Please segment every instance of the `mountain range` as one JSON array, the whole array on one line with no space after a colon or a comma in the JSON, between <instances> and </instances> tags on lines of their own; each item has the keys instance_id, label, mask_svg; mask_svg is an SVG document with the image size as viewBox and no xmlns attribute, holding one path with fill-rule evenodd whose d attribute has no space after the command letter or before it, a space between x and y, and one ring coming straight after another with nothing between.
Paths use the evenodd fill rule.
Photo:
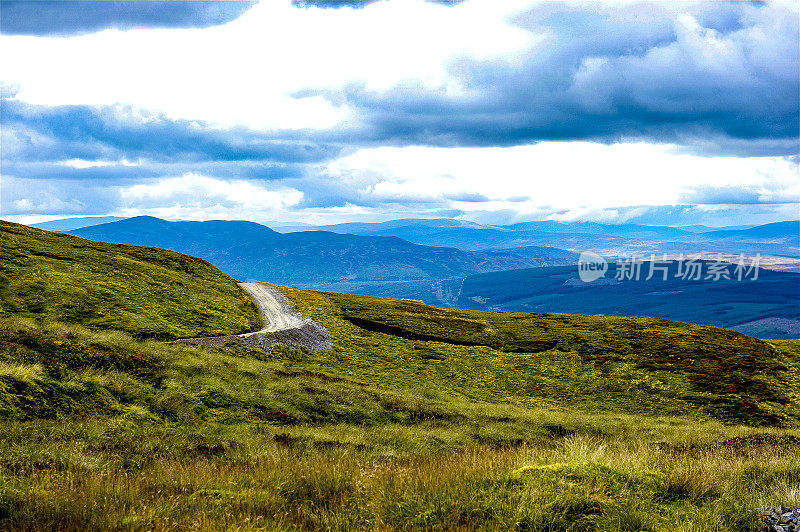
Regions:
<instances>
[{"instance_id":1,"label":"mountain range","mask_svg":"<svg viewBox=\"0 0 800 532\"><path fill-rule=\"evenodd\" d=\"M477 273L547 265L547 260L497 252L471 252L452 248L417 245L396 237L365 236L318 231L310 231L282 234L257 223L240 221L170 222L151 217L136 217L130 219L78 229L69 233L89 239L107 242L156 246L203 258L235 278L245 281L263 281L296 286L311 287L349 281L392 281L447 278ZM554 250L558 258L549 264L565 263L564 251Z\"/></svg>"},{"instance_id":2,"label":"mountain range","mask_svg":"<svg viewBox=\"0 0 800 532\"><path fill-rule=\"evenodd\" d=\"M101 216L93 217L77 217L67 218L32 224L31 227L50 231L63 232L69 231L95 225L117 221L124 220L124 217L110 216Z\"/></svg>"},{"instance_id":3,"label":"mountain range","mask_svg":"<svg viewBox=\"0 0 800 532\"><path fill-rule=\"evenodd\" d=\"M245 281L264 281L304 288L424 301L429 304L457 308L535 312L561 312L587 314L650 316L732 328L767 338L800 338L800 276L794 273L764 270L757 283L686 281L674 278L663 284L602 282L590 285L577 284L576 264L581 243L592 249L645 253L654 248L673 254L720 250L745 254L751 259L771 246L792 255L799 222L784 222L740 229L723 229L698 233L678 228L628 225L624 227L590 223L531 222L495 228L458 220L398 220L377 224L346 224L325 228L343 232L315 230L280 233L258 223L240 221L172 222L150 217L137 217L69 231L75 235L105 242L156 246L203 258L235 278ZM797 258L771 256L760 265L772 268L797 267ZM434 242L450 246L433 246L410 242L406 238L419 242ZM547 245L534 245L531 240L543 244L558 243L573 250ZM612 261L610 278L616 268Z\"/></svg>"},{"instance_id":4,"label":"mountain range","mask_svg":"<svg viewBox=\"0 0 800 532\"><path fill-rule=\"evenodd\" d=\"M592 249L605 255L616 256L626 253L738 253L770 255L789 257L800 257L800 221L787 221L746 228L711 229L699 232L697 226L691 230L676 227L633 224L604 224L589 222L538 221L496 226L484 225L452 219L427 220L407 219L378 223L352 223L315 227L314 229L343 233L378 236L395 236L418 244L436 246L450 246L465 250L500 251L515 253L517 249L530 246L553 247L574 252ZM290 231L297 228L283 227L281 231Z\"/></svg>"}]
</instances>

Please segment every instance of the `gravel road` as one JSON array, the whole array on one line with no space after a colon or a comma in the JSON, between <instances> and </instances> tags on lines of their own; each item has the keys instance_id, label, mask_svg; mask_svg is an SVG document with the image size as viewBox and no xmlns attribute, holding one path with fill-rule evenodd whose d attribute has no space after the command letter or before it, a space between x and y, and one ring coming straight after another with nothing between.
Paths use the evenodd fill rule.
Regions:
<instances>
[{"instance_id":1,"label":"gravel road","mask_svg":"<svg viewBox=\"0 0 800 532\"><path fill-rule=\"evenodd\" d=\"M242 288L250 294L259 307L264 318L264 326L261 330L237 335L214 337L182 339L174 342L179 343L216 347L239 341L262 350L269 351L276 345L300 345L311 351L331 349L332 343L329 331L321 324L313 320L305 318L293 309L289 300L277 289L261 283L238 283Z\"/></svg>"},{"instance_id":2,"label":"gravel road","mask_svg":"<svg viewBox=\"0 0 800 532\"><path fill-rule=\"evenodd\" d=\"M239 286L249 293L259 307L264 318L264 326L261 330L241 335L245 337L262 333L280 331L290 329L298 329L314 320L305 319L298 313L294 311L286 297L276 289L260 283L239 283Z\"/></svg>"}]
</instances>

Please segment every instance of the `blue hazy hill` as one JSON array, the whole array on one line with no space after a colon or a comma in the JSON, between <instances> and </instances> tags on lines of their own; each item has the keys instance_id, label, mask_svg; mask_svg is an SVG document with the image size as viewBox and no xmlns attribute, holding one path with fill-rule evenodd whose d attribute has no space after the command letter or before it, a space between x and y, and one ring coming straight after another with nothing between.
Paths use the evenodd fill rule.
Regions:
<instances>
[{"instance_id":1,"label":"blue hazy hill","mask_svg":"<svg viewBox=\"0 0 800 532\"><path fill-rule=\"evenodd\" d=\"M151 217L135 217L130 219L74 230L72 234L92 240L160 247L203 258L237 279L263 281L300 286L315 286L321 283L359 280L388 281L411 279L431 279L542 265L540 260L503 253L489 252L469 252L451 248L422 246L394 237L363 236L319 231L310 231L282 234L260 224L242 221L170 222Z\"/></svg>"},{"instance_id":2,"label":"blue hazy hill","mask_svg":"<svg viewBox=\"0 0 800 532\"><path fill-rule=\"evenodd\" d=\"M651 279L646 279L650 272L647 262L642 265L640 279L616 279L620 265L612 262L605 277L590 283L579 280L577 267L548 267L489 273L469 276L462 283L454 305L460 308L544 313L549 312L620 316L648 316L699 324L731 328L763 337L781 338L800 337L800 274L759 269L757 279L753 280L753 272L737 281L733 265L728 268L731 279L706 279L710 261L701 261L705 268L700 280L677 278L678 262L669 262L666 281L661 271L655 271Z\"/></svg>"},{"instance_id":3,"label":"blue hazy hill","mask_svg":"<svg viewBox=\"0 0 800 532\"><path fill-rule=\"evenodd\" d=\"M31 226L37 228L57 232L65 232L100 224L123 220L123 217L109 216L101 216L97 217L77 217L67 218L32 224Z\"/></svg>"}]
</instances>

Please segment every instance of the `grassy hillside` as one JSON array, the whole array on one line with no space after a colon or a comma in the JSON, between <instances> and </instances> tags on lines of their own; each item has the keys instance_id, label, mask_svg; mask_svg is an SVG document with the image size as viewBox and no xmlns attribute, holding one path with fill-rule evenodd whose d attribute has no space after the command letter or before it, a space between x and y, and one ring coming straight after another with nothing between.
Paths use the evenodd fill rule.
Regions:
<instances>
[{"instance_id":1,"label":"grassy hillside","mask_svg":"<svg viewBox=\"0 0 800 532\"><path fill-rule=\"evenodd\" d=\"M10 530L71 530L106 529L167 530L275 529L288 530L581 530L728 531L761 530L752 507L800 504L795 484L800 480L800 430L751 428L683 417L658 417L556 408L530 408L499 399L492 403L468 400L442 388L415 392L343 377L298 349L280 348L269 355L236 347L212 350L136 340L124 334L96 332L80 327L0 317L0 528ZM800 343L777 344L792 372L800 371ZM384 366L386 380L398 379ZM379 345L369 355L379 357Z\"/></svg>"},{"instance_id":2,"label":"grassy hillside","mask_svg":"<svg viewBox=\"0 0 800 532\"><path fill-rule=\"evenodd\" d=\"M546 314L497 313L434 308L416 302L331 293L285 289L300 312L328 326L334 341L333 350L310 353L297 347L281 347L269 355L242 345L231 345L232 354L265 361L285 356L289 362L417 395L459 397L467 401L534 407L570 408L590 412L680 416L753 425L800 426L800 369L788 343L769 343L729 330L644 318L619 318ZM19 419L126 414L128 403L155 419L185 419L164 409L165 382L169 384L169 406L184 405L188 416L218 422L268 419L278 409L297 421L318 421L291 403L294 399L318 401L317 397L271 394L255 376L237 382L234 388L220 384L211 398L226 409L206 411L195 395L203 386L190 386L192 401L172 395L177 390L175 378L164 374L182 365L171 349L158 344L119 343L117 332L100 333L93 339L68 332L68 326L54 322L11 322L1 333L0 363L5 363L7 376L21 375L0 404L0 416ZM345 412L348 399L339 398L336 402ZM28 391L25 382L39 383Z\"/></svg>"},{"instance_id":3,"label":"grassy hillside","mask_svg":"<svg viewBox=\"0 0 800 532\"><path fill-rule=\"evenodd\" d=\"M234 280L203 260L160 249L93 242L69 235L53 233L16 224L0 221L0 312L24 316L37 317L107 329L119 329L137 335L169 338L229 334L253 330L260 326L261 317L254 303L236 284Z\"/></svg>"},{"instance_id":4,"label":"grassy hillside","mask_svg":"<svg viewBox=\"0 0 800 532\"><path fill-rule=\"evenodd\" d=\"M550 314L499 313L433 308L417 302L341 294L290 290L286 292L304 314L323 323L333 332L334 350L314 355L319 363L369 381L421 391L439 390L481 401L501 401L532 406L561 406L593 411L706 416L724 420L757 424L796 423L800 420L800 376L791 370L787 355L772 344L729 330L647 318L620 318Z\"/></svg>"},{"instance_id":5,"label":"grassy hillside","mask_svg":"<svg viewBox=\"0 0 800 532\"><path fill-rule=\"evenodd\" d=\"M151 248L102 244L3 223L0 334L0 530L389 530L758 531L763 527L753 509L764 506L800 506L800 341L760 341L731 331L658 320L446 310L410 301L284 289L299 311L329 327L335 348L315 353L284 345L267 354L236 341L213 350L166 343L142 336L168 336L210 323L246 324L247 309L255 310L232 280L201 260Z\"/></svg>"}]
</instances>

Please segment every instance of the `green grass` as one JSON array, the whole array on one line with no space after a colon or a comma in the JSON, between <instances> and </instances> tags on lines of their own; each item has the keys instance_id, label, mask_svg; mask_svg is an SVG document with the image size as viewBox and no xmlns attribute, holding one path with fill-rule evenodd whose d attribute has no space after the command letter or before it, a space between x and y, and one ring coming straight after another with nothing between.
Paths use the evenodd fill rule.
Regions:
<instances>
[{"instance_id":1,"label":"green grass","mask_svg":"<svg viewBox=\"0 0 800 532\"><path fill-rule=\"evenodd\" d=\"M716 453L687 457L614 441L608 437L581 435L559 438L546 445L493 447L472 442L467 448L433 449L419 448L412 454L383 456L348 445L349 440L366 441L368 446L389 439L403 440L408 432L390 426L379 429L332 428L338 445L299 447L282 443L286 434L267 428L260 432L222 427L195 431L131 426L121 423L56 427L42 423L9 428L0 441L5 456L4 475L0 482L0 523L9 529L262 530L595 530L724 531L759 530L757 520L747 509L766 504L798 504L797 493L790 488L800 477L796 449L764 449L749 457ZM135 459L146 453L157 453L157 460L129 460L119 467L118 452L132 446ZM62 450L28 444L34 438L59 439Z\"/></svg>"},{"instance_id":2,"label":"green grass","mask_svg":"<svg viewBox=\"0 0 800 532\"><path fill-rule=\"evenodd\" d=\"M335 347L314 354L295 346L280 346L266 354L237 341L211 350L155 340L179 335L181 328L243 324L251 306L231 280L200 260L150 248L105 245L3 224L3 274L12 287L1 293L4 312L0 317L0 530L309 530L758 531L762 527L752 509L766 505L800 507L800 341L761 341L730 331L657 320L556 315L501 314L437 309L413 302L284 289L299 311L329 327ZM117 320L69 319L70 300ZM217 318L179 320L181 305L215 309ZM45 286L38 293L30 288L37 279Z\"/></svg>"},{"instance_id":3,"label":"green grass","mask_svg":"<svg viewBox=\"0 0 800 532\"><path fill-rule=\"evenodd\" d=\"M127 529L140 530L229 529L340 530L759 530L751 508L769 504L800 505L800 429L757 428L683 416L661 416L525 406L511 401L482 402L434 389L416 391L359 381L332 371L299 348L278 348L270 355L236 346L209 350L133 338L125 334L18 318L3 318L0 339L0 530L46 530ZM794 368L800 358L798 342L778 345Z\"/></svg>"},{"instance_id":4,"label":"green grass","mask_svg":"<svg viewBox=\"0 0 800 532\"><path fill-rule=\"evenodd\" d=\"M729 330L647 318L621 318L550 314L499 313L435 308L417 302L298 290L286 290L303 314L324 323L333 333L334 349L314 356L314 360L332 370L370 381L420 392L436 390L478 401L577 408L590 412L616 412L696 416L756 425L797 424L800 419L800 380L796 358L780 346L795 345L777 341L765 342Z\"/></svg>"},{"instance_id":5,"label":"green grass","mask_svg":"<svg viewBox=\"0 0 800 532\"><path fill-rule=\"evenodd\" d=\"M63 322L82 324L93 328L122 330L136 335L169 339L173 338L231 334L257 329L263 321L256 306L231 278L203 260L169 251L147 247L98 243L67 235L40 230L0 220L0 313L47 318Z\"/></svg>"}]
</instances>

